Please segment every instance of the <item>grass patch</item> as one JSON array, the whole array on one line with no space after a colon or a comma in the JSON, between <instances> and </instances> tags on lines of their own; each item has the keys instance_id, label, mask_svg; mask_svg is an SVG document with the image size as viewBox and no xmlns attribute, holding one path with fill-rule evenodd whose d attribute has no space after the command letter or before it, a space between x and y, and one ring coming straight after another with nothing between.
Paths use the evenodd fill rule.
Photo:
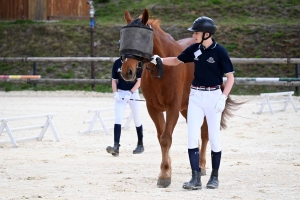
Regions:
<instances>
[{"instance_id":1,"label":"grass patch","mask_svg":"<svg viewBox=\"0 0 300 200\"><path fill-rule=\"evenodd\" d=\"M231 43L233 44L230 44L224 45L225 49L229 52L231 52L237 48L237 44Z\"/></svg>"}]
</instances>

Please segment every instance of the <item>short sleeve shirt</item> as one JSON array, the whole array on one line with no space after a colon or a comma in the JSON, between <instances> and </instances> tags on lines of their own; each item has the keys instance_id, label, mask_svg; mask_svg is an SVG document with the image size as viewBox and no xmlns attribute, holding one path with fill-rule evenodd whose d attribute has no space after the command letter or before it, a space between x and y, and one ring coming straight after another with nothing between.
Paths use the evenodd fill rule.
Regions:
<instances>
[{"instance_id":1,"label":"short sleeve shirt","mask_svg":"<svg viewBox=\"0 0 300 200\"><path fill-rule=\"evenodd\" d=\"M118 80L117 85L117 89L126 90L131 90L134 86L136 84L136 80L134 81L126 81L121 77L120 72L121 74L121 69L122 63L120 58L114 62L112 69L112 79L116 79ZM138 69L137 76L136 74L137 79L141 78L142 70L143 69Z\"/></svg>"},{"instance_id":2,"label":"short sleeve shirt","mask_svg":"<svg viewBox=\"0 0 300 200\"><path fill-rule=\"evenodd\" d=\"M190 62L194 62L195 65L194 78L192 82L192 85L197 87L201 86L205 86L207 87L221 85L223 82L223 78L224 74L230 73L234 73L234 68L227 52L223 46L219 45L213 38L213 44L206 49L201 45L197 43L191 45L182 52L177 58L181 61L185 63Z\"/></svg>"}]
</instances>

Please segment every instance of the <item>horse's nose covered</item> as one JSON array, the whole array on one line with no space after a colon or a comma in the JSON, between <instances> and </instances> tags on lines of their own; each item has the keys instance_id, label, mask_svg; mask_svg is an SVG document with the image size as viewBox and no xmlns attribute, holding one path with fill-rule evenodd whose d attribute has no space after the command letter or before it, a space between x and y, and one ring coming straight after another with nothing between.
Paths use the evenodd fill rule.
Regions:
<instances>
[{"instance_id":1,"label":"horse's nose covered","mask_svg":"<svg viewBox=\"0 0 300 200\"><path fill-rule=\"evenodd\" d=\"M131 69L128 69L127 72L128 77L132 77L133 73Z\"/></svg>"}]
</instances>

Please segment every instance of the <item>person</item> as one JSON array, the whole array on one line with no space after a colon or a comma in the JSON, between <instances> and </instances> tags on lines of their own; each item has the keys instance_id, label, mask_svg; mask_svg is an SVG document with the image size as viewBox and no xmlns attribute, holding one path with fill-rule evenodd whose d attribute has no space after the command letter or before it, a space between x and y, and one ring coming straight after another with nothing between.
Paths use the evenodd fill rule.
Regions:
<instances>
[{"instance_id":1,"label":"person","mask_svg":"<svg viewBox=\"0 0 300 200\"><path fill-rule=\"evenodd\" d=\"M140 106L138 101L135 101L140 99L139 90L141 79L142 69L139 70L137 74L137 78L135 82L128 82L123 79L120 74L121 70L122 62L121 57L114 62L112 69L112 81L111 83L114 96L113 97L115 101L114 110L115 114L114 135L114 143L113 147L109 145L106 149L106 151L114 156L119 156L120 139L121 133L121 129L122 119L128 102L130 107L135 125L138 139L137 145L135 149L133 150L133 154L139 154L144 152L143 137L143 128L140 117ZM118 41L118 47L120 50L120 41Z\"/></svg>"},{"instance_id":2,"label":"person","mask_svg":"<svg viewBox=\"0 0 300 200\"><path fill-rule=\"evenodd\" d=\"M187 119L188 129L188 152L192 173L192 177L190 181L183 184L183 189L202 189L202 187L199 164L199 154L198 141L200 137L199 130L203 123L205 116L207 120L209 139L211 147L211 152L212 170L210 178L206 186L207 188L212 189L218 188L219 184L218 177L218 172L221 160L220 122L222 113L225 107L227 97L231 90L234 82L234 68L227 52L224 47L218 44L212 36L216 31L216 26L214 22L210 17L203 16L196 19L188 30L194 33L191 36L195 39L195 43L186 48L181 54L176 57L161 58L164 65L175 66L181 63L194 62L195 66L194 73L194 78L191 86L189 98ZM222 93L221 88L223 81L223 77L225 73L227 80ZM159 55L153 55L151 62L156 65L156 58L160 58Z\"/></svg>"}]
</instances>

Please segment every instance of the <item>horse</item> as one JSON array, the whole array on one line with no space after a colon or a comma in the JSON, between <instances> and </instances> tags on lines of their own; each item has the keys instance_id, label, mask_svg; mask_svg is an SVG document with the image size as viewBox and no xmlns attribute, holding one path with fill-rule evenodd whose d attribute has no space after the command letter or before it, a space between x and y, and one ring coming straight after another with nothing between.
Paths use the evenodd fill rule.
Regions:
<instances>
[{"instance_id":1,"label":"horse","mask_svg":"<svg viewBox=\"0 0 300 200\"><path fill-rule=\"evenodd\" d=\"M172 142L172 135L180 113L187 120L187 116L188 102L191 84L194 77L194 63L180 64L176 66L170 66L164 65L163 75L161 76L155 66L147 60L142 62L143 71L141 79L141 89L146 102L146 106L149 114L156 127L158 141L161 147L161 152L162 158L160 167L160 171L157 182L157 186L161 188L167 188L171 183L171 176L172 170L169 152ZM125 10L124 15L127 26L146 27L151 27L153 31L153 50L152 55L156 54L162 57L168 57L177 56L186 48L195 41L193 38L186 38L181 40L175 41L171 35L163 31L160 26L160 20L149 18L149 12L145 8L142 15L136 19L132 19L129 11ZM142 59L137 59L136 56L128 56L122 60L121 74L124 80L129 81L133 81L138 70ZM205 118L201 130L201 139L202 143L199 147L199 150L201 146L199 166L203 175L205 175L206 169L206 149L208 141L208 126ZM228 96L225 108L222 114L221 124L221 128L226 128L226 118L232 116L232 112L237 104ZM164 117L163 112L166 112L166 120ZM224 86L223 84L222 91Z\"/></svg>"}]
</instances>

